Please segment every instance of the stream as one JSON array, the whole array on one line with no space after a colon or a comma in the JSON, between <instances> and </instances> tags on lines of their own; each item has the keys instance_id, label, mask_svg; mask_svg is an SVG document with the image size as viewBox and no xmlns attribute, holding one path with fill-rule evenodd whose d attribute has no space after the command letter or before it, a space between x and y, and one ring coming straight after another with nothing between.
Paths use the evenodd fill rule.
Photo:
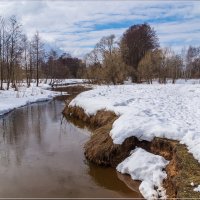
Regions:
<instances>
[{"instance_id":1,"label":"stream","mask_svg":"<svg viewBox=\"0 0 200 200\"><path fill-rule=\"evenodd\" d=\"M61 113L65 105L62 98L58 98L48 102L37 103L17 109L10 113L0 118L0 198L78 198L93 198L97 197L102 198L137 198L141 197L138 191L138 187L139 183L130 181L130 177L117 173L115 169L99 167L88 162L84 156L83 146L90 136L90 132L85 128L80 128L75 126L64 118Z\"/></svg>"}]
</instances>

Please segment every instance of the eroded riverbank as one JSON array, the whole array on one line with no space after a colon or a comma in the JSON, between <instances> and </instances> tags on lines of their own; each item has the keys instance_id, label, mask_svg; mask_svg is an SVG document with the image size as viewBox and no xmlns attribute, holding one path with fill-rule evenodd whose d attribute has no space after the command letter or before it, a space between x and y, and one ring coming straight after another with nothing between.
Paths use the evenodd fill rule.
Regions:
<instances>
[{"instance_id":1,"label":"eroded riverbank","mask_svg":"<svg viewBox=\"0 0 200 200\"><path fill-rule=\"evenodd\" d=\"M64 111L65 115L74 120L75 119L79 120L83 122L87 125L93 127L94 130L90 140L86 143L85 148L85 154L87 158L94 163L99 165L114 166L114 167L118 164L128 156L131 150L133 150L136 146L141 147L152 153L160 155L170 161L169 165L167 166L166 170L168 177L164 182L164 187L166 188L168 197L173 198L200 198L199 193L193 191L194 187L195 186L191 186L191 182L198 183L200 182L200 165L187 150L185 146L181 144L176 141L165 139L160 138L156 138L151 142L142 141L138 141L135 137L128 138L124 141L122 145L118 145L114 144L109 134L112 127L113 122L118 118L114 113L107 111L99 111L95 116L89 116L85 114L83 109L79 107L69 107L68 105Z\"/></svg>"}]
</instances>

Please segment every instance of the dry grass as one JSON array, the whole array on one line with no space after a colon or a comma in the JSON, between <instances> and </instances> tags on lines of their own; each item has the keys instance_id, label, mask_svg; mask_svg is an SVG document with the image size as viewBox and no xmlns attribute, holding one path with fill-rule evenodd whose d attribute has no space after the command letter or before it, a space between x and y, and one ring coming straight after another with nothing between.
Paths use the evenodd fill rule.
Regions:
<instances>
[{"instance_id":1,"label":"dry grass","mask_svg":"<svg viewBox=\"0 0 200 200\"><path fill-rule=\"evenodd\" d=\"M110 128L110 124L108 124L101 127L94 131L94 133L91 137L89 141L85 144L85 155L88 160L99 165L103 165L107 166L111 164L111 161L113 157L115 157L119 147L119 145L117 145L113 144L112 140L109 134L108 134L111 127Z\"/></svg>"},{"instance_id":2,"label":"dry grass","mask_svg":"<svg viewBox=\"0 0 200 200\"><path fill-rule=\"evenodd\" d=\"M200 194L199 192L195 192L193 191L194 187L190 186L191 182L194 182L195 186L199 185L200 183L200 163L196 160L194 158L188 151L186 147L184 145L178 144L176 147L175 161L178 169L179 169L177 174L178 175L174 176L174 180L177 190L176 198L200 198Z\"/></svg>"},{"instance_id":3,"label":"dry grass","mask_svg":"<svg viewBox=\"0 0 200 200\"><path fill-rule=\"evenodd\" d=\"M152 141L151 146L151 151L152 153L160 155L164 157L165 159L170 160L170 162L166 168L167 175L167 179L165 180L164 181L164 187L165 187L167 191L167 195L171 198L200 198L200 193L196 192L193 191L194 187L190 186L191 182L193 182L197 185L200 184L200 165L188 151L185 145L181 144L177 141L159 138L156 138Z\"/></svg>"},{"instance_id":4,"label":"dry grass","mask_svg":"<svg viewBox=\"0 0 200 200\"><path fill-rule=\"evenodd\" d=\"M84 122L89 126L95 128L101 127L107 124L112 122L117 119L117 117L114 112L109 111L101 110L96 113L96 115L89 116L86 114L85 113L83 109L77 106L72 107L67 105L63 112L64 115L68 118L72 118L83 121Z\"/></svg>"},{"instance_id":5,"label":"dry grass","mask_svg":"<svg viewBox=\"0 0 200 200\"><path fill-rule=\"evenodd\" d=\"M166 188L168 197L173 198L200 198L200 193L193 191L193 187L189 184L193 182L196 184L200 184L200 165L187 150L185 146L176 141L160 138L156 138L151 142L144 141L140 141L134 137L127 138L122 145L118 145L114 144L112 139L109 134L113 123L118 117L112 112L103 110L99 111L93 116L89 116L85 114L83 109L79 107L71 107L67 106L63 112L67 117L68 119L79 120L91 128L92 126L93 133L89 141L85 145L85 155L88 160L98 165L111 166L115 167L127 157L129 156L131 150L133 150L136 146L143 148L152 153L163 156L165 159L170 160L170 164L166 167L166 171L168 175L166 180L164 182L164 187Z\"/></svg>"}]
</instances>

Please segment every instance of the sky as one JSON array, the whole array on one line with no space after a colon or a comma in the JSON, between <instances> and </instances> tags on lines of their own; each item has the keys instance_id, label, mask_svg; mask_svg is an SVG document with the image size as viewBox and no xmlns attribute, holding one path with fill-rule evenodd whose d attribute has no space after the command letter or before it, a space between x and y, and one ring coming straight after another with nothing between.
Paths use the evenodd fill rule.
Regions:
<instances>
[{"instance_id":1,"label":"sky","mask_svg":"<svg viewBox=\"0 0 200 200\"><path fill-rule=\"evenodd\" d=\"M24 31L30 39L33 34L38 30L43 40L53 47L58 48L65 52L69 53L73 56L82 57L87 53L92 50L94 46L103 36L107 36L111 34L115 34L117 39L119 39L127 28L135 24L144 23L149 23L155 30L158 36L161 47L170 47L177 52L181 51L182 47L188 47L190 44L195 46L200 45L200 1L157 1L148 0L150 1L109 0L87 1L88 0L71 1L51 0L47 1L43 0L39 1L35 0L17 1L12 0L8 1L0 1L0 16L6 18L13 15L16 15L17 19L23 26Z\"/></svg>"}]
</instances>

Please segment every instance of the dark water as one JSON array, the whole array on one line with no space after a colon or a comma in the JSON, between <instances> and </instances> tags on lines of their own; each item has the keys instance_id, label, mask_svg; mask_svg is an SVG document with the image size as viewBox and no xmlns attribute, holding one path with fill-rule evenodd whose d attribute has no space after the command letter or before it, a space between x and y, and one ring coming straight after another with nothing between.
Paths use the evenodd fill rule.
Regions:
<instances>
[{"instance_id":1,"label":"dark water","mask_svg":"<svg viewBox=\"0 0 200 200\"><path fill-rule=\"evenodd\" d=\"M117 173L115 169L98 167L87 162L84 157L83 150L84 143L88 140L90 133L85 129L81 129L76 127L63 118L61 112L64 107L64 102L60 100L54 100L50 102L35 104L18 109L5 116L0 118L0 198L11 197L21 197L43 198L66 197L70 198L75 197L107 197L111 198L124 197L141 197L137 190L139 183L129 184L129 177L123 176Z\"/></svg>"}]
</instances>

